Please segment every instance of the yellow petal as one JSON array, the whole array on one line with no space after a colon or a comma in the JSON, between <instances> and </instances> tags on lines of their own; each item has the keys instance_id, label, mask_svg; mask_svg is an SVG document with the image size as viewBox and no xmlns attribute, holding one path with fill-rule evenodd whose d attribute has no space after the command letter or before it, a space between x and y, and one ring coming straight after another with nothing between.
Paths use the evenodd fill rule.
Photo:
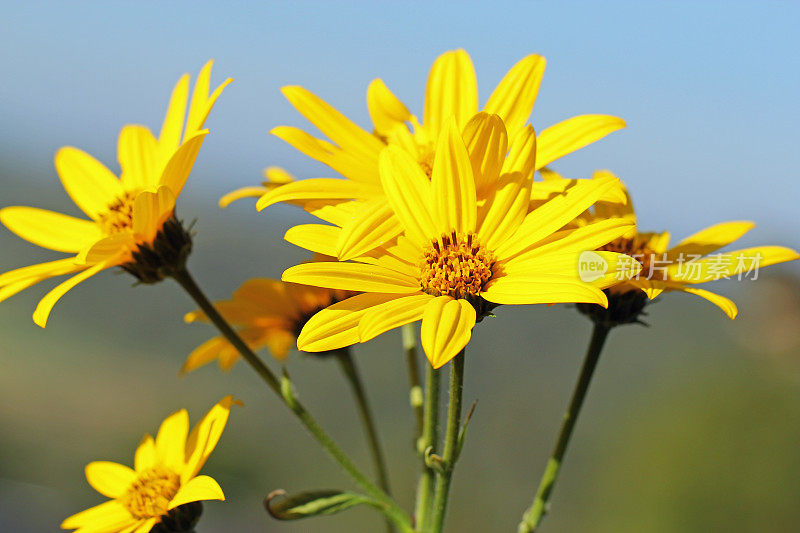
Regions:
<instances>
[{"instance_id":1,"label":"yellow petal","mask_svg":"<svg viewBox=\"0 0 800 533\"><path fill-rule=\"evenodd\" d=\"M594 303L607 308L607 298L601 290L583 282L565 276L547 275L536 275L530 276L521 274L504 276L493 281L489 285L480 295L489 301L500 304L542 304L565 303Z\"/></svg>"},{"instance_id":2,"label":"yellow petal","mask_svg":"<svg viewBox=\"0 0 800 533\"><path fill-rule=\"evenodd\" d=\"M159 185L168 187L176 198L179 196L191 171L208 130L202 130L182 144L170 158L166 165L159 181Z\"/></svg>"},{"instance_id":3,"label":"yellow petal","mask_svg":"<svg viewBox=\"0 0 800 533\"><path fill-rule=\"evenodd\" d=\"M509 152L504 162L501 173L521 172L524 176L533 175L536 167L537 139L535 132L532 126L526 126L511 138Z\"/></svg>"},{"instance_id":4,"label":"yellow petal","mask_svg":"<svg viewBox=\"0 0 800 533\"><path fill-rule=\"evenodd\" d=\"M523 261L515 260L503 264L503 274L510 276L521 276L532 279L540 275L547 277L554 276L561 276L593 285L597 288L603 289L635 277L641 270L641 264L632 257L620 253L604 251L592 251L588 253L576 250L571 252L553 253ZM588 260L598 266L593 270L586 270L582 272L580 266Z\"/></svg>"},{"instance_id":5,"label":"yellow petal","mask_svg":"<svg viewBox=\"0 0 800 533\"><path fill-rule=\"evenodd\" d=\"M117 154L121 169L121 180L127 189L137 189L155 187L159 178L160 165L158 146L155 138L148 128L140 125L127 125L121 130L118 140Z\"/></svg>"},{"instance_id":6,"label":"yellow petal","mask_svg":"<svg viewBox=\"0 0 800 533\"><path fill-rule=\"evenodd\" d=\"M230 192L221 197L219 201L219 206L222 208L226 208L234 201L246 198L260 198L271 190L263 186L246 186L248 187L243 187Z\"/></svg>"},{"instance_id":7,"label":"yellow petal","mask_svg":"<svg viewBox=\"0 0 800 533\"><path fill-rule=\"evenodd\" d=\"M71 529L84 528L94 529L98 531L120 531L129 525L135 523L136 521L122 504L115 500L111 500L99 505L90 508L71 516L63 521L60 526L63 529Z\"/></svg>"},{"instance_id":8,"label":"yellow petal","mask_svg":"<svg viewBox=\"0 0 800 533\"><path fill-rule=\"evenodd\" d=\"M134 465L137 472L141 472L154 466L157 460L155 442L152 436L146 434L135 451Z\"/></svg>"},{"instance_id":9,"label":"yellow petal","mask_svg":"<svg viewBox=\"0 0 800 533\"><path fill-rule=\"evenodd\" d=\"M221 353L222 349L229 345L228 341L222 337L215 337L203 343L190 353L181 369L181 374L188 373L217 359Z\"/></svg>"},{"instance_id":10,"label":"yellow petal","mask_svg":"<svg viewBox=\"0 0 800 533\"><path fill-rule=\"evenodd\" d=\"M224 494L218 483L212 478L205 475L201 475L191 479L181 487L170 502L168 508L170 510L184 504L198 501L215 500L225 501Z\"/></svg>"},{"instance_id":11,"label":"yellow petal","mask_svg":"<svg viewBox=\"0 0 800 533\"><path fill-rule=\"evenodd\" d=\"M477 112L478 100L477 80L472 62L468 54L462 49L447 52L438 57L434 63L429 74L426 88L423 123L425 128L431 135L433 139L437 138L445 121L453 115L459 128L464 126L469 118Z\"/></svg>"},{"instance_id":12,"label":"yellow petal","mask_svg":"<svg viewBox=\"0 0 800 533\"><path fill-rule=\"evenodd\" d=\"M439 230L438 234L429 236L437 239L441 234L450 232L454 230L461 233L475 232L477 219L477 199L471 162L459 130L453 117L445 121L436 152L431 181L432 203L435 223Z\"/></svg>"},{"instance_id":13,"label":"yellow petal","mask_svg":"<svg viewBox=\"0 0 800 533\"><path fill-rule=\"evenodd\" d=\"M602 197L595 206L594 211L596 217L607 218L616 217L629 219L632 223L636 224L636 217L632 200L622 180L619 180L612 189L607 192L606 196ZM592 174L592 179L599 180L618 177L608 170L597 170Z\"/></svg>"},{"instance_id":14,"label":"yellow petal","mask_svg":"<svg viewBox=\"0 0 800 533\"><path fill-rule=\"evenodd\" d=\"M567 224L593 204L609 187L613 186L614 179L604 180L582 180L566 193L547 202L537 209L527 215L516 232L496 249L497 257L501 259L509 258L534 246L538 242Z\"/></svg>"},{"instance_id":15,"label":"yellow petal","mask_svg":"<svg viewBox=\"0 0 800 533\"><path fill-rule=\"evenodd\" d=\"M537 141L536 165L537 169L541 168L564 156L588 145L600 139L613 132L625 127L625 121L617 117L602 115L580 115L558 123L540 132Z\"/></svg>"},{"instance_id":16,"label":"yellow petal","mask_svg":"<svg viewBox=\"0 0 800 533\"><path fill-rule=\"evenodd\" d=\"M493 193L487 202L488 209L480 225L478 233L482 243L486 245L488 249L493 249L509 235L513 235L527 215L530 195L531 181L531 175L525 176L518 172L510 174L505 174L500 177Z\"/></svg>"},{"instance_id":17,"label":"yellow petal","mask_svg":"<svg viewBox=\"0 0 800 533\"><path fill-rule=\"evenodd\" d=\"M544 181L555 180L561 180L566 179L562 175L555 171L546 167L544 167L539 170L541 176Z\"/></svg>"},{"instance_id":18,"label":"yellow petal","mask_svg":"<svg viewBox=\"0 0 800 533\"><path fill-rule=\"evenodd\" d=\"M701 259L691 260L691 257L684 258L684 261L670 265L667 270L669 280L692 284L705 282L746 273L758 269L774 264L795 260L800 257L796 251L788 248L777 246L761 246L712 255Z\"/></svg>"},{"instance_id":19,"label":"yellow petal","mask_svg":"<svg viewBox=\"0 0 800 533\"><path fill-rule=\"evenodd\" d=\"M706 255L713 252L722 247L733 242L741 237L755 226L754 222L746 221L734 221L717 224L704 229L684 239L669 251L670 257L678 257L681 253L690 254ZM0 218L3 213L0 210Z\"/></svg>"},{"instance_id":20,"label":"yellow petal","mask_svg":"<svg viewBox=\"0 0 800 533\"><path fill-rule=\"evenodd\" d=\"M354 296L330 306L318 312L306 323L297 339L298 349L308 352L316 352L332 350L359 343L358 323L368 310L400 297L394 294L365 293Z\"/></svg>"},{"instance_id":21,"label":"yellow petal","mask_svg":"<svg viewBox=\"0 0 800 533\"><path fill-rule=\"evenodd\" d=\"M389 146L380 155L380 177L386 196L396 215L403 225L407 236L419 246L426 244L433 238L439 236L432 217L432 195L430 182L417 163L403 150L394 146Z\"/></svg>"},{"instance_id":22,"label":"yellow petal","mask_svg":"<svg viewBox=\"0 0 800 533\"><path fill-rule=\"evenodd\" d=\"M117 498L126 492L136 478L136 472L132 469L128 467L117 463L106 461L96 461L88 464L85 469L86 478L90 485L99 493L110 498Z\"/></svg>"},{"instance_id":23,"label":"yellow petal","mask_svg":"<svg viewBox=\"0 0 800 533\"><path fill-rule=\"evenodd\" d=\"M365 342L385 332L395 328L422 319L427 303L434 297L425 293L397 298L383 304L372 307L366 312L359 322L358 331L360 342Z\"/></svg>"},{"instance_id":24,"label":"yellow petal","mask_svg":"<svg viewBox=\"0 0 800 533\"><path fill-rule=\"evenodd\" d=\"M381 79L374 79L369 85L367 91L367 103L369 112L377 133L387 136L396 126L405 127L405 122L411 119L411 114L403 103L392 93Z\"/></svg>"},{"instance_id":25,"label":"yellow petal","mask_svg":"<svg viewBox=\"0 0 800 533\"><path fill-rule=\"evenodd\" d=\"M176 200L173 190L165 186L161 186L156 193L145 191L137 195L134 202L133 217L133 230L138 241L152 243L157 233L161 228L164 222L173 214Z\"/></svg>"},{"instance_id":26,"label":"yellow petal","mask_svg":"<svg viewBox=\"0 0 800 533\"><path fill-rule=\"evenodd\" d=\"M182 409L172 414L163 421L156 436L155 442L156 448L156 454L158 461L175 470L181 469L185 461L185 456L184 456L189 428L189 418L186 410Z\"/></svg>"},{"instance_id":27,"label":"yellow petal","mask_svg":"<svg viewBox=\"0 0 800 533\"><path fill-rule=\"evenodd\" d=\"M341 228L333 226L318 224L301 224L288 229L284 237L286 241L295 245L313 252L335 257L337 254L337 245L339 237L342 232Z\"/></svg>"},{"instance_id":28,"label":"yellow petal","mask_svg":"<svg viewBox=\"0 0 800 533\"><path fill-rule=\"evenodd\" d=\"M213 106L225 87L234 80L228 78L209 95L211 69L213 65L213 60L209 60L203 67L197 78L189 107L189 111L184 138L184 140L194 135L203 127L209 113Z\"/></svg>"},{"instance_id":29,"label":"yellow petal","mask_svg":"<svg viewBox=\"0 0 800 533\"><path fill-rule=\"evenodd\" d=\"M201 421L197 423L191 432L186 443L186 466L181 475L181 482L185 483L199 472L216 446L226 425L232 405L241 405L240 401L236 400L231 396L226 396L211 408Z\"/></svg>"},{"instance_id":30,"label":"yellow petal","mask_svg":"<svg viewBox=\"0 0 800 533\"><path fill-rule=\"evenodd\" d=\"M173 89L167 111L161 129L159 137L159 147L161 151L161 160L165 162L180 144L183 131L185 114L188 100L189 82L189 74L184 74L178 81Z\"/></svg>"},{"instance_id":31,"label":"yellow petal","mask_svg":"<svg viewBox=\"0 0 800 533\"><path fill-rule=\"evenodd\" d=\"M476 190L479 198L484 197L497 181L504 163L508 149L508 139L505 126L499 116L486 113L478 113L464 126L463 137L471 161Z\"/></svg>"},{"instance_id":32,"label":"yellow petal","mask_svg":"<svg viewBox=\"0 0 800 533\"><path fill-rule=\"evenodd\" d=\"M310 263L297 265L286 270L281 277L283 281L334 289L399 294L413 293L421 289L418 280L405 274L383 267L358 263L332 263Z\"/></svg>"},{"instance_id":33,"label":"yellow petal","mask_svg":"<svg viewBox=\"0 0 800 533\"><path fill-rule=\"evenodd\" d=\"M137 528L130 533L147 533L151 532L152 528L159 522L160 518L156 517L157 518L150 518L141 522ZM76 532L74 533L84 533L82 532Z\"/></svg>"},{"instance_id":34,"label":"yellow petal","mask_svg":"<svg viewBox=\"0 0 800 533\"><path fill-rule=\"evenodd\" d=\"M605 192L598 200L595 206L595 218L610 218L613 216L624 216L620 213L626 207L625 203L627 200L621 182L617 181L618 185ZM552 178L544 181L536 181L533 186L531 193L531 199L535 201L545 201L572 188L582 180L568 179L561 178L557 179ZM608 207L613 207L613 212Z\"/></svg>"},{"instance_id":35,"label":"yellow petal","mask_svg":"<svg viewBox=\"0 0 800 533\"><path fill-rule=\"evenodd\" d=\"M331 106L304 88L297 86L282 87L283 94L295 108L338 146L363 158L375 160L384 145L375 137L355 124Z\"/></svg>"},{"instance_id":36,"label":"yellow petal","mask_svg":"<svg viewBox=\"0 0 800 533\"><path fill-rule=\"evenodd\" d=\"M313 178L296 181L276 188L266 194L259 199L255 207L260 211L275 203L300 200L336 199L347 200L357 198L367 198L379 193L378 188L365 187L361 184L348 180L329 178Z\"/></svg>"},{"instance_id":37,"label":"yellow petal","mask_svg":"<svg viewBox=\"0 0 800 533\"><path fill-rule=\"evenodd\" d=\"M33 315L33 321L38 325L43 328L45 327L50 313L53 307L61 297L78 284L82 282L104 269L113 266L111 262L100 262L86 269L58 285L42 298L36 308Z\"/></svg>"},{"instance_id":38,"label":"yellow petal","mask_svg":"<svg viewBox=\"0 0 800 533\"><path fill-rule=\"evenodd\" d=\"M681 291L699 296L718 306L731 319L735 319L738 313L738 309L735 303L731 300L727 298L709 291L697 288L683 287Z\"/></svg>"},{"instance_id":39,"label":"yellow petal","mask_svg":"<svg viewBox=\"0 0 800 533\"><path fill-rule=\"evenodd\" d=\"M75 259L73 257L32 265L20 268L0 274L0 287L2 287L32 279L40 280L49 277L71 273L84 268L83 265L76 264Z\"/></svg>"},{"instance_id":40,"label":"yellow petal","mask_svg":"<svg viewBox=\"0 0 800 533\"><path fill-rule=\"evenodd\" d=\"M271 166L264 169L263 174L265 179L271 184L286 184L295 181L295 178L287 171L281 167Z\"/></svg>"},{"instance_id":41,"label":"yellow petal","mask_svg":"<svg viewBox=\"0 0 800 533\"><path fill-rule=\"evenodd\" d=\"M135 240L132 231L124 231L103 238L94 243L83 250L76 256L75 261L84 265L92 265L102 262L117 259L116 263L124 261L123 257L129 257L129 252L135 245Z\"/></svg>"},{"instance_id":42,"label":"yellow petal","mask_svg":"<svg viewBox=\"0 0 800 533\"><path fill-rule=\"evenodd\" d=\"M385 197L380 197L364 202L363 209L357 212L342 228L337 245L336 256L343 262L360 256L380 246L387 244L402 232L403 226L388 203Z\"/></svg>"},{"instance_id":43,"label":"yellow petal","mask_svg":"<svg viewBox=\"0 0 800 533\"><path fill-rule=\"evenodd\" d=\"M72 147L64 147L57 152L55 158L55 166L64 187L71 198L87 215L96 220L98 215L107 211L109 205L123 192L122 185L113 173L101 163L87 153Z\"/></svg>"},{"instance_id":44,"label":"yellow petal","mask_svg":"<svg viewBox=\"0 0 800 533\"><path fill-rule=\"evenodd\" d=\"M512 67L498 85L484 106L484 111L500 115L509 131L511 137L526 124L533 109L545 69L546 61L544 57L535 54L525 57Z\"/></svg>"},{"instance_id":45,"label":"yellow petal","mask_svg":"<svg viewBox=\"0 0 800 533\"><path fill-rule=\"evenodd\" d=\"M46 210L28 207L8 207L0 210L0 220L7 228L18 236L34 244L57 251L75 253L90 243L100 238L101 232L97 224L89 221Z\"/></svg>"},{"instance_id":46,"label":"yellow petal","mask_svg":"<svg viewBox=\"0 0 800 533\"><path fill-rule=\"evenodd\" d=\"M422 250L415 246L405 237L400 235L395 243L375 249L357 258L358 262L383 266L392 270L398 271L419 279L420 273L419 264L423 254Z\"/></svg>"},{"instance_id":47,"label":"yellow petal","mask_svg":"<svg viewBox=\"0 0 800 533\"><path fill-rule=\"evenodd\" d=\"M440 368L458 354L469 342L476 319L476 313L471 304L462 299L455 300L445 295L431 299L427 304L422 318L421 335L422 345L431 364L436 369Z\"/></svg>"},{"instance_id":48,"label":"yellow petal","mask_svg":"<svg viewBox=\"0 0 800 533\"><path fill-rule=\"evenodd\" d=\"M347 152L328 142L314 137L297 128L282 126L271 129L270 133L280 138L304 154L327 165L349 179L361 183L377 185L376 165L376 158L365 158L357 153Z\"/></svg>"},{"instance_id":49,"label":"yellow petal","mask_svg":"<svg viewBox=\"0 0 800 533\"><path fill-rule=\"evenodd\" d=\"M289 350L296 346L296 338L293 333L283 330L276 329L269 332L265 338L266 345L272 356L281 361L285 360L288 355Z\"/></svg>"},{"instance_id":50,"label":"yellow petal","mask_svg":"<svg viewBox=\"0 0 800 533\"><path fill-rule=\"evenodd\" d=\"M606 219L572 230L566 230L553 234L547 243L530 249L507 260L504 264L509 265L513 263L525 261L550 254L557 254L569 252L579 252L595 250L627 233L633 226L623 219Z\"/></svg>"},{"instance_id":51,"label":"yellow petal","mask_svg":"<svg viewBox=\"0 0 800 533\"><path fill-rule=\"evenodd\" d=\"M39 276L16 282L0 287L0 303L11 297L45 279L47 278Z\"/></svg>"},{"instance_id":52,"label":"yellow petal","mask_svg":"<svg viewBox=\"0 0 800 533\"><path fill-rule=\"evenodd\" d=\"M638 233L638 239L645 239L645 246L649 249L658 254L662 254L667 251L671 235L669 232L662 232L660 233L652 232L650 233Z\"/></svg>"}]
</instances>

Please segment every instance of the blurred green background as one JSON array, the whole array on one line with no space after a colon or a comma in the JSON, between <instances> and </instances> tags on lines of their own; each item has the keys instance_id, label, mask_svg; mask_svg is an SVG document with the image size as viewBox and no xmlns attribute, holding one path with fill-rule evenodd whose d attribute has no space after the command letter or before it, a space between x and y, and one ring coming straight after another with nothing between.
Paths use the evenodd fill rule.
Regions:
<instances>
[{"instance_id":1,"label":"blurred green background","mask_svg":"<svg viewBox=\"0 0 800 533\"><path fill-rule=\"evenodd\" d=\"M760 224L742 244L782 244L797 248L797 142L798 38L792 26L800 11L790 3L729 4L726 10L680 3L648 9L628 4L550 6L499 3L491 13L468 3L458 8L412 4L412 8L315 3L214 7L177 3L139 6L78 3L4 6L10 25L0 37L7 82L0 89L0 206L31 205L77 214L52 169L52 154L60 145L77 144L115 168L116 133L124 123L139 122L158 128L171 85L183 71L196 72L207 57L217 57L214 80L235 76L208 122L212 131L178 208L183 219L197 219L195 249L189 266L212 298L224 298L250 276L274 276L306 256L281 240L285 229L308 218L283 205L258 214L247 201L219 211L215 200L230 189L259 181L262 167L276 163L303 177L330 174L265 133L276 124L305 125L278 93L280 85L300 82L315 90L367 126L363 92L370 78L381 76L419 113L427 66L445 49L463 45L473 54L484 98L509 65L529 52L544 53L550 62L533 122L538 129L571 115L587 112L615 113L629 120L629 128L555 166L573 176L586 176L596 167L613 168L630 184L644 227L672 230L676 239L721 220L754 219ZM741 313L733 323L709 303L688 295L666 295L649 308L650 329L632 325L614 330L599 366L542 530L557 532L796 532L800 517L800 267L794 263L762 270L757 281L719 283L713 288L737 300ZM379 531L380 521L368 510L356 509L337 516L294 523L276 523L261 509L262 498L273 489L350 488L350 482L243 363L224 375L213 365L181 378L177 372L189 351L214 333L210 327L182 323L191 303L174 283L134 288L130 276L106 273L75 289L58 304L45 331L35 326L29 317L46 287L33 288L0 305L0 531L27 532L55 531L62 518L104 500L85 483L83 465L100 458L131 464L136 443L173 411L186 406L193 422L226 393L243 399L205 471L220 481L229 501L208 504L197 531ZM569 306L502 308L478 327L468 351L465 403L480 400L455 477L447 531L512 532L532 496L550 450L589 338L590 323ZM390 460L392 484L400 503L410 508L417 472L399 331L355 349ZM370 465L349 391L335 363L293 353L288 364L302 398L322 423L366 469ZM55 257L0 229L0 272Z\"/></svg>"}]
</instances>

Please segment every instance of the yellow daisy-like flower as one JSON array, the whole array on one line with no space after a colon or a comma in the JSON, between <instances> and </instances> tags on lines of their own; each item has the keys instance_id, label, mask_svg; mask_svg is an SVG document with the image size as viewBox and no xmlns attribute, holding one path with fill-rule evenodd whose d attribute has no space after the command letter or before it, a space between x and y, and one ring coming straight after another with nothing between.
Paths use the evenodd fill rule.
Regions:
<instances>
[{"instance_id":1,"label":"yellow daisy-like flower","mask_svg":"<svg viewBox=\"0 0 800 533\"><path fill-rule=\"evenodd\" d=\"M209 83L213 61L209 61L200 72L189 101L189 74L180 78L173 91L158 139L145 126L129 125L122 129L118 142L118 157L121 169L119 178L89 154L73 147L61 148L55 156L55 166L64 187L71 198L87 216L89 220L31 207L8 207L0 210L0 222L21 238L48 249L73 254L67 258L21 268L0 275L0 301L50 277L78 273L53 289L40 301L32 317L43 328L55 303L74 286L105 269L120 265L148 282L158 278L160 256L173 254L176 261L184 260L192 241L174 217L175 201L183 188L208 130L202 129L209 112L225 86L232 80L228 79L209 95ZM153 247L154 241L165 233L169 238L162 239L165 246Z\"/></svg>"},{"instance_id":2,"label":"yellow daisy-like flower","mask_svg":"<svg viewBox=\"0 0 800 533\"><path fill-rule=\"evenodd\" d=\"M231 406L241 403L228 396L215 405L189 433L189 418L185 409L173 414L163 421L155 439L146 434L135 452L134 469L114 462L98 461L86 465L86 476L90 485L101 494L113 499L67 518L60 526L64 529L76 529L80 532L115 533L146 533L159 523L169 524L197 520L199 513L195 506L179 507L205 500L224 500L224 494L216 481L208 476L198 474L217 444L226 424Z\"/></svg>"},{"instance_id":3,"label":"yellow daisy-like flower","mask_svg":"<svg viewBox=\"0 0 800 533\"><path fill-rule=\"evenodd\" d=\"M617 180L584 180L529 214L532 174L517 171L500 173L505 161L505 152L477 153L486 165L475 167L454 118L442 127L430 180L414 158L397 146L389 146L380 155L380 176L391 210L402 225L402 234L394 239L390 230L385 244L350 262L314 263L295 266L284 272L282 280L322 287L364 292L320 311L306 323L298 339L298 348L307 351L331 350L370 339L390 329L422 319L421 342L433 367L440 368L468 344L474 324L496 304L524 304L574 302L590 302L605 306L608 301L601 289L617 282L614 275L633 276L638 270L638 263L614 252L599 252L611 267L611 272L589 284L579 280L578 259L581 252L598 248L628 231L631 225L619 220L603 221L577 229L558 231L602 196ZM342 231L340 227L312 224L293 227L285 239L315 252L330 254ZM482 119L496 126L495 135L506 136L502 121L485 113ZM486 201L478 202L475 184L490 182ZM629 270L615 271L622 258L626 258ZM372 233L380 233L380 224Z\"/></svg>"},{"instance_id":4,"label":"yellow daisy-like flower","mask_svg":"<svg viewBox=\"0 0 800 533\"><path fill-rule=\"evenodd\" d=\"M273 356L280 360L285 359L290 348L295 344L297 336L308 319L320 310L349 297L355 293L294 284L272 279L251 279L234 292L232 299L214 303L215 307L232 326L236 327L241 338L256 352L266 346ZM218 336L207 341L191 352L181 371L188 372L216 360L222 370L227 371L240 359L240 353L224 337ZM185 316L186 322L209 321L203 311L192 311Z\"/></svg>"},{"instance_id":5,"label":"yellow daisy-like flower","mask_svg":"<svg viewBox=\"0 0 800 533\"><path fill-rule=\"evenodd\" d=\"M427 83L422 124L380 79L373 80L367 91L367 103L374 125L374 134L364 130L306 89L294 86L283 87L283 93L294 107L331 140L318 139L297 128L285 126L274 128L271 132L305 154L327 165L344 176L345 180L332 178L306 179L276 187L251 187L235 191L223 199L223 204L234 198L262 195L257 205L259 210L278 202L290 202L300 205L319 218L343 227L336 255L341 259L354 258L358 252L347 245L356 240L352 235L369 219L373 222L375 209L380 209L388 226L390 213L379 176L379 153L387 145L403 149L430 178L439 136L447 119L453 116L459 129L465 128L465 142L479 151L521 152L531 145L535 145L536 170L625 126L623 119L604 115L582 115L571 118L545 129L537 136L527 122L535 103L545 66L545 59L538 55L527 56L512 67L490 96L483 108L484 112L498 115L505 123L507 134L502 143L492 135L495 129L480 129L481 123L470 123L470 119L478 112L477 80L471 59L463 49L445 53L434 62ZM326 205L355 200L348 219L332 218ZM480 200L485 189L478 183L477 193ZM392 225L397 234L401 229L396 220Z\"/></svg>"},{"instance_id":6,"label":"yellow daisy-like flower","mask_svg":"<svg viewBox=\"0 0 800 533\"><path fill-rule=\"evenodd\" d=\"M759 246L716 254L714 252L738 239L756 225L751 221L735 221L720 223L704 229L670 247L670 232L639 232L632 202L629 197L625 204L598 201L592 210L585 213L577 219L578 225L588 224L592 225L605 220L621 220L633 225L630 231L604 246L600 250L624 253L634 257L643 267L637 277L609 288L608 292L613 305L615 299L629 303L625 296L630 296L632 291L643 291L651 300L663 292L679 291L699 296L718 306L732 319L736 317L737 305L727 298L696 286L698 284L729 277L742 277L748 273L769 265L794 260L800 257L796 251L782 246ZM621 311L623 315L632 313L636 316L647 301L644 297L635 310L626 305ZM602 180L615 176L607 171L597 171L594 178Z\"/></svg>"}]
</instances>

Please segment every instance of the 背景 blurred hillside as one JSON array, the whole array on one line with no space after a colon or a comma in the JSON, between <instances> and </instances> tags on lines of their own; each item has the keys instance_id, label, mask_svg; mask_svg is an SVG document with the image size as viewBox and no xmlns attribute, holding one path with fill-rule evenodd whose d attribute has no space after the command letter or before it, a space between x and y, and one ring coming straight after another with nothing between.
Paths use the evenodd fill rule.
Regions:
<instances>
[{"instance_id":1,"label":"\u80cc\u666f blurred hillside","mask_svg":"<svg viewBox=\"0 0 800 533\"><path fill-rule=\"evenodd\" d=\"M741 313L734 323L708 303L686 295L668 295L650 308L651 328L625 327L613 332L575 436L547 525L550 531L648 532L791 531L800 518L796 497L800 489L800 331L800 291L796 265L763 270L758 281L723 284L740 305ZM206 468L226 489L227 503L209 503L197 531L372 531L380 524L369 511L356 510L314 522L276 523L263 512L260 499L273 489L349 487L349 483L243 363L224 375L213 365L181 378L177 376L186 353L213 333L208 326L183 324L182 315L193 307L173 282L135 288L129 275L106 273L76 288L57 305L46 331L35 326L29 317L44 286L29 290L0 304L0 530L20 532L54 531L63 517L102 500L83 479L83 465L95 459L131 462L134 448L144 432L154 432L164 415L186 406L194 420L223 395L234 392L246 405L232 413L230 425ZM511 531L532 494L573 383L589 333L589 322L567 306L502 308L478 328L468 354L466 401L480 400L456 478L448 531ZM304 255L280 239L284 230L303 216L292 208L277 207L258 215L245 201L222 212L213 197L190 192L208 176L198 167L179 213L183 218L197 219L195 249L189 264L210 295L222 299L249 276L275 276ZM411 419L397 331L356 349L390 457L393 487L404 505L411 502L417 466L411 452ZM292 354L288 363L302 397L337 438L365 465L369 463L348 391L333 362ZM2 161L3 204L26 203L74 212L53 171L32 170L17 156L6 154ZM3 229L0 235L0 271L53 256L24 243Z\"/></svg>"}]
</instances>

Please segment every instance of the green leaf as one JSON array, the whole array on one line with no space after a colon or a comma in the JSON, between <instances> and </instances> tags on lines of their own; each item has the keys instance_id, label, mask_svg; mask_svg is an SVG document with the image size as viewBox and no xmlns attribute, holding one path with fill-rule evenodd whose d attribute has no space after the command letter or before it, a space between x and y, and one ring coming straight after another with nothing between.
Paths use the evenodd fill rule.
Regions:
<instances>
[{"instance_id":1,"label":"green leaf","mask_svg":"<svg viewBox=\"0 0 800 533\"><path fill-rule=\"evenodd\" d=\"M311 517L338 513L356 505L366 504L380 509L380 505L374 500L361 494L336 490L322 490L308 491L290 495L283 490L278 489L268 495L264 502L265 508L273 518L280 520L294 520Z\"/></svg>"}]
</instances>

